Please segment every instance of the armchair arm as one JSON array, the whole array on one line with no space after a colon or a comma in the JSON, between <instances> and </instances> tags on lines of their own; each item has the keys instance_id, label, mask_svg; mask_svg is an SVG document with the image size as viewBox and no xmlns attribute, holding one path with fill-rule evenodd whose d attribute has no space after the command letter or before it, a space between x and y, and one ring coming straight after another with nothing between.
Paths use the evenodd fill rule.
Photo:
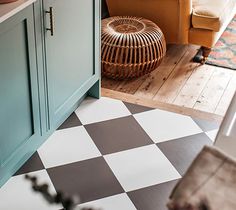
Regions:
<instances>
[{"instance_id":1,"label":"armchair arm","mask_svg":"<svg viewBox=\"0 0 236 210\"><path fill-rule=\"evenodd\" d=\"M163 32L168 43L175 43L188 44L188 34L190 26L190 21L192 9L192 0L106 0L107 2L109 12L111 16L123 15L128 16L138 16L146 18L153 21L160 27Z\"/></svg>"}]
</instances>

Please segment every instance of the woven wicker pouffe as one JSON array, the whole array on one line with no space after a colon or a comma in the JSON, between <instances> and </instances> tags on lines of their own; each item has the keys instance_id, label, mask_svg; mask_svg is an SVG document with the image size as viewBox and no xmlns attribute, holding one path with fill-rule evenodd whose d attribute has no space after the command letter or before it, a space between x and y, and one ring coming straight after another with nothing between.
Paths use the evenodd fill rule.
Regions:
<instances>
[{"instance_id":1,"label":"woven wicker pouffe","mask_svg":"<svg viewBox=\"0 0 236 210\"><path fill-rule=\"evenodd\" d=\"M116 17L112 17L102 20L102 74L107 77L115 79L129 79L141 76L145 74L149 73L158 67L166 52L166 44L164 36L161 30L156 24L149 20L142 18L132 17L118 16Z\"/></svg>"}]
</instances>

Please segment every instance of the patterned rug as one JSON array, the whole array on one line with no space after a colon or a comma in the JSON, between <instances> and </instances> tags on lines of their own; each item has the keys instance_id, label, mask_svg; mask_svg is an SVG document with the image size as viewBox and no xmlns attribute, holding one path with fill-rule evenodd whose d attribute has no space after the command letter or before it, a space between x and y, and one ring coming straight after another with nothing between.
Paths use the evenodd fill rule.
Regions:
<instances>
[{"instance_id":1,"label":"patterned rug","mask_svg":"<svg viewBox=\"0 0 236 210\"><path fill-rule=\"evenodd\" d=\"M234 18L228 26L227 28L212 50L210 54L206 63L210 65L213 65L231 69L236 70L236 15ZM199 53L195 56L194 60L200 60L195 57L199 56Z\"/></svg>"}]
</instances>

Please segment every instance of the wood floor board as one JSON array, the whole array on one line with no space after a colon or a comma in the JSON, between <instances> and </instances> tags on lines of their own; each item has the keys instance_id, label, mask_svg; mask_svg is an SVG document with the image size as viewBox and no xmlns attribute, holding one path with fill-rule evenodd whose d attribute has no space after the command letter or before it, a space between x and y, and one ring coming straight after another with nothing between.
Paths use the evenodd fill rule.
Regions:
<instances>
[{"instance_id":1,"label":"wood floor board","mask_svg":"<svg viewBox=\"0 0 236 210\"><path fill-rule=\"evenodd\" d=\"M196 109L208 112L214 113L218 104L223 96L224 92L228 85L232 76L232 72L231 71L227 71L223 68L221 68L215 67L215 70L211 77L206 86L203 90L194 106L194 109Z\"/></svg>"},{"instance_id":2,"label":"wood floor board","mask_svg":"<svg viewBox=\"0 0 236 210\"><path fill-rule=\"evenodd\" d=\"M191 115L196 117L198 115L204 118L204 114L208 118L217 119L219 120L225 113L236 89L236 71L214 66L206 65L202 65L192 62L192 59L199 48L198 46L190 45L186 46L182 45L168 45L167 53L160 66L154 71L148 75L128 81L116 81L102 77L102 83L103 91L109 96L130 102L136 103L142 105L153 106L183 114Z\"/></svg>"},{"instance_id":3,"label":"wood floor board","mask_svg":"<svg viewBox=\"0 0 236 210\"><path fill-rule=\"evenodd\" d=\"M193 108L197 101L204 88L207 84L213 73L215 69L215 67L207 65L202 65L195 69L190 77L182 89L177 97L173 103L176 105L192 108Z\"/></svg>"},{"instance_id":4,"label":"wood floor board","mask_svg":"<svg viewBox=\"0 0 236 210\"><path fill-rule=\"evenodd\" d=\"M231 79L227 87L224 92L222 97L221 97L220 101L217 106L214 113L220 115L224 115L227 110L227 108L229 105L235 92L236 88L236 73L235 75L234 71Z\"/></svg>"},{"instance_id":5,"label":"wood floor board","mask_svg":"<svg viewBox=\"0 0 236 210\"><path fill-rule=\"evenodd\" d=\"M146 106L148 107L161 109L167 111L173 112L190 116L194 118L208 120L213 121L222 122L223 117L219 115L198 110L195 110L190 108L178 106L175 105L152 100L153 99L149 99L138 97L134 95L124 93L108 89L102 88L102 96L121 100L125 102Z\"/></svg>"},{"instance_id":6,"label":"wood floor board","mask_svg":"<svg viewBox=\"0 0 236 210\"><path fill-rule=\"evenodd\" d=\"M187 80L188 80L195 68L196 68L200 65L197 63L189 62L191 61L193 52L197 52L196 51L193 47L193 49L189 49L185 54L181 60L176 66L169 77L165 82L157 93L153 98L153 100L156 100L161 102L168 103L172 104L185 84Z\"/></svg>"},{"instance_id":7,"label":"wood floor board","mask_svg":"<svg viewBox=\"0 0 236 210\"><path fill-rule=\"evenodd\" d=\"M154 97L165 82L167 80L171 73L187 51L188 47L188 46L181 47L180 45L173 45L169 47L169 48L166 55L161 64L156 70L152 72L148 78L143 82L137 90L134 95L138 97L144 97L144 96L149 99L151 99Z\"/></svg>"},{"instance_id":8,"label":"wood floor board","mask_svg":"<svg viewBox=\"0 0 236 210\"><path fill-rule=\"evenodd\" d=\"M140 86L150 75L148 74L149 75L145 75L139 78L136 78L134 79L121 82L120 83L120 84L115 90L122 92L131 94L135 94L135 93Z\"/></svg>"},{"instance_id":9,"label":"wood floor board","mask_svg":"<svg viewBox=\"0 0 236 210\"><path fill-rule=\"evenodd\" d=\"M103 77L102 80L102 87L109 89L114 90L120 85L120 81L116 81L112 79L110 79Z\"/></svg>"}]
</instances>

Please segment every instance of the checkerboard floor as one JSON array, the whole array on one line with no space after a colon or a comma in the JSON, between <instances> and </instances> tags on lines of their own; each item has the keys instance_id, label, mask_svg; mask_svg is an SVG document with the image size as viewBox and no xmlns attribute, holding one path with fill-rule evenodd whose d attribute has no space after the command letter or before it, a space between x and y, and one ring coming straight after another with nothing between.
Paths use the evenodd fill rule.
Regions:
<instances>
[{"instance_id":1,"label":"checkerboard floor","mask_svg":"<svg viewBox=\"0 0 236 210\"><path fill-rule=\"evenodd\" d=\"M37 175L39 181L49 183L51 192L62 191L70 195L80 195L81 201L80 207L93 207L105 210L167 210L165 206L169 195L174 186L184 173L194 158L205 144L212 145L219 126L216 122L209 122L170 112L139 106L108 98L97 100L88 97L80 106L41 147L31 158L0 190L0 209L5 210L58 210L64 208L60 205L49 206L40 195L31 192L30 185L24 178L25 173Z\"/></svg>"}]
</instances>

